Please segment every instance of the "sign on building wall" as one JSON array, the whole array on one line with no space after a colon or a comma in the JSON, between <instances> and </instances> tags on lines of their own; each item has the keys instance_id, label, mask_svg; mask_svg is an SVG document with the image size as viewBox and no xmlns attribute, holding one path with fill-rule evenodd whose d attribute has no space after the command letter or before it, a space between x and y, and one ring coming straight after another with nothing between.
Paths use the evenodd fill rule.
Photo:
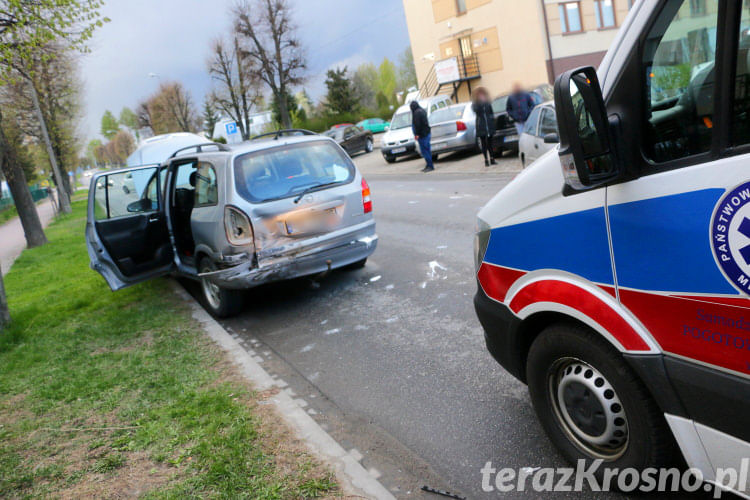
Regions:
<instances>
[{"instance_id":1,"label":"sign on building wall","mask_svg":"<svg viewBox=\"0 0 750 500\"><path fill-rule=\"evenodd\" d=\"M438 83L442 84L456 81L460 79L459 67L457 57L442 60L435 63L435 70Z\"/></svg>"}]
</instances>

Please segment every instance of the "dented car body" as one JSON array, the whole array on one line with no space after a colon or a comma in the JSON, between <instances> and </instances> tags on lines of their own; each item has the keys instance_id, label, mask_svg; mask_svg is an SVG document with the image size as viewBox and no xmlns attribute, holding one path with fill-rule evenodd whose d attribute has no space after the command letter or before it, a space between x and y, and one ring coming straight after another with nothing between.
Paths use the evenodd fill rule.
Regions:
<instances>
[{"instance_id":1,"label":"dented car body","mask_svg":"<svg viewBox=\"0 0 750 500\"><path fill-rule=\"evenodd\" d=\"M86 236L92 268L101 274L114 291L170 272L201 281L206 308L219 317L237 313L242 301L237 291L271 282L325 273L337 268L362 266L376 248L377 242L369 188L349 157L335 142L322 136L305 134L287 137L273 136L232 147L216 144L197 145L178 151L163 163L100 173L91 179Z\"/></svg>"}]
</instances>

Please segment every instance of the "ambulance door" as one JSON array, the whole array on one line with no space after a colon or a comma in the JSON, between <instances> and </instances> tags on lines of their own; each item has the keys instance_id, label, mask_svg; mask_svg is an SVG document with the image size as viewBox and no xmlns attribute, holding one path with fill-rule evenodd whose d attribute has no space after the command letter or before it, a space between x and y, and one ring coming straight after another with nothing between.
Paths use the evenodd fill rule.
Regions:
<instances>
[{"instance_id":1,"label":"ambulance door","mask_svg":"<svg viewBox=\"0 0 750 500\"><path fill-rule=\"evenodd\" d=\"M645 33L626 73L620 76L627 88L613 89L608 110L624 109L623 127L639 154L630 156L630 179L607 187L608 211L619 300L640 320L663 350L667 372L690 418L700 433L704 431L713 436L711 446L704 445L714 467L726 466L737 457L750 455L750 317L750 97L750 0L739 2L710 0L700 3L683 0L667 0ZM636 111L633 89L636 79L641 90Z\"/></svg>"}]
</instances>

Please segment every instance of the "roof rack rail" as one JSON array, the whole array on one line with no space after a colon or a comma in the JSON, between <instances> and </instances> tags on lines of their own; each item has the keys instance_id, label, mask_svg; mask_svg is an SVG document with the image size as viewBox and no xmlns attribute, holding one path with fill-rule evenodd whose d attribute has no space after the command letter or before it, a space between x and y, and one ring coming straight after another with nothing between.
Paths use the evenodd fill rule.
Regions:
<instances>
[{"instance_id":1,"label":"roof rack rail","mask_svg":"<svg viewBox=\"0 0 750 500\"><path fill-rule=\"evenodd\" d=\"M268 137L273 137L274 140L278 140L281 136L299 136L320 135L316 133L309 130L303 129L281 129L276 131L258 135L253 137L251 140L255 140Z\"/></svg>"},{"instance_id":2,"label":"roof rack rail","mask_svg":"<svg viewBox=\"0 0 750 500\"><path fill-rule=\"evenodd\" d=\"M210 146L211 147L216 147L220 151L226 152L231 150L227 145L219 143L213 142L206 142L181 148L175 151L170 157L170 159L174 158L181 152L195 148L197 153L201 153L204 147Z\"/></svg>"}]
</instances>

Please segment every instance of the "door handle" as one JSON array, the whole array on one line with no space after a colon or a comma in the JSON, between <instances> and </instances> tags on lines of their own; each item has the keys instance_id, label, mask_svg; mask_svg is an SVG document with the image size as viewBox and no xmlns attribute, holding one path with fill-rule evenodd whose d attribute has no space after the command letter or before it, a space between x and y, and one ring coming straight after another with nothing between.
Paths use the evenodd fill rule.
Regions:
<instances>
[{"instance_id":1,"label":"door handle","mask_svg":"<svg viewBox=\"0 0 750 500\"><path fill-rule=\"evenodd\" d=\"M158 222L160 218L159 217L158 215L153 215L149 217L148 222L151 223Z\"/></svg>"}]
</instances>

